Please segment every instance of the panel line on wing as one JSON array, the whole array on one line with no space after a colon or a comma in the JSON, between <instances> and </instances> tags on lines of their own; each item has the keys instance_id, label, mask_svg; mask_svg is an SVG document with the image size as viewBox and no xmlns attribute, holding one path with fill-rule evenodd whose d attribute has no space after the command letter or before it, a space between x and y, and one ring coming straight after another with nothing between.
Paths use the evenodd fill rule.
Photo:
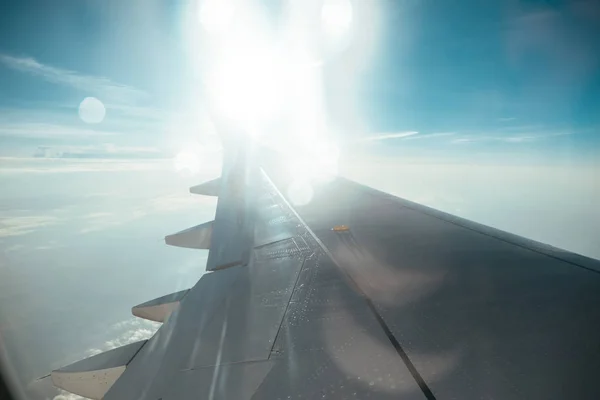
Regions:
<instances>
[{"instance_id":1,"label":"panel line on wing","mask_svg":"<svg viewBox=\"0 0 600 400\"><path fill-rule=\"evenodd\" d=\"M364 295L366 301L369 307L375 316L375 317L396 351L401 358L411 374L428 400L437 400L433 393L400 344L387 324L377 310L371 299Z\"/></svg>"},{"instance_id":2,"label":"panel line on wing","mask_svg":"<svg viewBox=\"0 0 600 400\"><path fill-rule=\"evenodd\" d=\"M281 318L277 332L274 337L272 345L267 359L270 359L272 354L278 338L282 329L283 323L285 319L292 301L293 294L298 284L301 274L305 267L307 259L310 258L310 254L309 256L305 256L303 260L302 265L298 271L291 293Z\"/></svg>"},{"instance_id":3,"label":"panel line on wing","mask_svg":"<svg viewBox=\"0 0 600 400\"><path fill-rule=\"evenodd\" d=\"M304 221L296 211L285 198L278 189L265 171L261 167L261 172L274 191L277 193L280 199L299 222L326 254L333 263L347 278L353 285L358 294L366 301L370 310L374 315L399 356L402 360L425 397L429 400L436 400L435 396L398 341L391 330L378 312L370 298L366 294L359 286L353 278L346 271L343 267L338 264L329 250Z\"/></svg>"},{"instance_id":4,"label":"panel line on wing","mask_svg":"<svg viewBox=\"0 0 600 400\"><path fill-rule=\"evenodd\" d=\"M257 250L262 249L268 246L273 245L279 244L279 243L287 241L293 238L289 238L287 237L282 239L281 239L259 245L260 246L255 246L254 249Z\"/></svg>"}]
</instances>

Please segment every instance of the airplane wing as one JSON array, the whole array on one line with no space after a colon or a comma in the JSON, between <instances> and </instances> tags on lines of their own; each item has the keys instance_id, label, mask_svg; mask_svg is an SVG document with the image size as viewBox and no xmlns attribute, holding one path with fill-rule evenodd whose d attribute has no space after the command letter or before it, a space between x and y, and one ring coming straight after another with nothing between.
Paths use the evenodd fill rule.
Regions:
<instances>
[{"instance_id":1,"label":"airplane wing","mask_svg":"<svg viewBox=\"0 0 600 400\"><path fill-rule=\"evenodd\" d=\"M194 187L193 192L219 196L215 220L167 237L168 244L210 250L207 271L193 288L134 306L134 315L164 323L152 338L87 359L51 373L54 385L84 396L110 400L249 399L598 399L600 389L595 380L600 367L600 262L461 219L340 178L311 186L311 200L303 205L294 205L288 195L290 179L278 158L237 156L225 161L221 179Z\"/></svg>"}]
</instances>

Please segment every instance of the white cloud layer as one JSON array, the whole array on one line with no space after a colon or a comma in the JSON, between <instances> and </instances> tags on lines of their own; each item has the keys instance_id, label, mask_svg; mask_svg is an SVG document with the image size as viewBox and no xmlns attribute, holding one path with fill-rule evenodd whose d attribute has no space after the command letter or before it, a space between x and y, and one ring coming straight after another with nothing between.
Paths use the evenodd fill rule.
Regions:
<instances>
[{"instance_id":1,"label":"white cloud layer","mask_svg":"<svg viewBox=\"0 0 600 400\"><path fill-rule=\"evenodd\" d=\"M159 159L88 159L76 158L72 159L58 158L36 158L8 157L0 157L0 175L5 174L42 174L65 173L88 172L108 172L131 171L152 171L167 170L171 168L171 161Z\"/></svg>"},{"instance_id":2,"label":"white cloud layer","mask_svg":"<svg viewBox=\"0 0 600 400\"><path fill-rule=\"evenodd\" d=\"M408 137L407 137L402 140L419 140L436 138L443 137L453 136L457 133L453 132L438 132L436 133L432 133L419 135L415 135Z\"/></svg>"},{"instance_id":3,"label":"white cloud layer","mask_svg":"<svg viewBox=\"0 0 600 400\"><path fill-rule=\"evenodd\" d=\"M504 135L482 135L466 136L452 140L452 143L457 144L479 142L497 142L512 143L516 144L521 143L529 143L547 139L550 138L572 135L574 133L566 131L566 132L533 133L524 133Z\"/></svg>"},{"instance_id":4,"label":"white cloud layer","mask_svg":"<svg viewBox=\"0 0 600 400\"><path fill-rule=\"evenodd\" d=\"M156 331L160 327L159 323L154 322L132 317L132 318L117 323L109 327L107 336L112 338L100 344L96 347L87 350L80 358L87 358L106 351L132 343L149 339ZM87 398L58 389L59 394L53 397L53 400L84 400Z\"/></svg>"},{"instance_id":5,"label":"white cloud layer","mask_svg":"<svg viewBox=\"0 0 600 400\"><path fill-rule=\"evenodd\" d=\"M121 146L110 143L102 143L104 144L73 146L38 146L33 157L52 158L96 158L100 159L105 158L161 158L161 152L157 147L143 146Z\"/></svg>"},{"instance_id":6,"label":"white cloud layer","mask_svg":"<svg viewBox=\"0 0 600 400\"><path fill-rule=\"evenodd\" d=\"M204 200L197 196L193 196L183 190L179 193L162 195L149 199L134 207L130 208L124 207L109 213L103 212L96 212L86 215L82 218L85 222L84 226L79 232L83 234L93 232L114 228L151 215L166 214L182 211L187 209L191 211L200 206L206 207L209 204L215 202L212 199Z\"/></svg>"},{"instance_id":7,"label":"white cloud layer","mask_svg":"<svg viewBox=\"0 0 600 400\"><path fill-rule=\"evenodd\" d=\"M71 393L67 392L63 390L59 390L60 394L57 395L53 397L53 400L86 400L87 398Z\"/></svg>"},{"instance_id":8,"label":"white cloud layer","mask_svg":"<svg viewBox=\"0 0 600 400\"><path fill-rule=\"evenodd\" d=\"M42 228L54 225L60 222L59 218L49 215L34 215L30 216L16 216L0 218L0 237L7 237L24 235L38 230ZM13 246L12 247L13 250L19 249Z\"/></svg>"},{"instance_id":9,"label":"white cloud layer","mask_svg":"<svg viewBox=\"0 0 600 400\"><path fill-rule=\"evenodd\" d=\"M50 123L38 123L25 122L21 123L11 123L0 125L0 136L20 138L36 138L40 139L61 138L70 138L74 137L83 138L95 138L99 137L119 135L120 133L115 131L111 131L83 128L76 126L62 125Z\"/></svg>"},{"instance_id":10,"label":"white cloud layer","mask_svg":"<svg viewBox=\"0 0 600 400\"><path fill-rule=\"evenodd\" d=\"M85 357L89 357L106 351L132 343L148 339L154 334L161 324L159 323L138 318L133 317L131 318L117 323L108 328L108 336L112 338L103 343L86 351Z\"/></svg>"},{"instance_id":11,"label":"white cloud layer","mask_svg":"<svg viewBox=\"0 0 600 400\"><path fill-rule=\"evenodd\" d=\"M371 136L369 136L356 140L356 142L367 142L380 141L392 139L406 138L412 136L416 135L420 132L414 131L405 131L407 132L384 133L378 134Z\"/></svg>"}]
</instances>

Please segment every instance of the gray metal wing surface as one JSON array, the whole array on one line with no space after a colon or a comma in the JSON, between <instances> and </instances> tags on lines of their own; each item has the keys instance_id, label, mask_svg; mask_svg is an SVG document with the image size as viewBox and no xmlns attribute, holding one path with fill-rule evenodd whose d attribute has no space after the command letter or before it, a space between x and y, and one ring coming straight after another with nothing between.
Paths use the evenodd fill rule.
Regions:
<instances>
[{"instance_id":1,"label":"gray metal wing surface","mask_svg":"<svg viewBox=\"0 0 600 400\"><path fill-rule=\"evenodd\" d=\"M261 158L243 197L245 212L228 224L246 232L251 228L251 240L239 239L249 250L237 248L239 263L211 269L188 291L148 302L136 307L137 315L151 315L154 320L165 321L155 335L144 343L100 397L117 400L128 399L381 399L597 399L600 392L595 378L600 368L600 262L592 260L454 217L374 190L340 178L314 186L312 200L303 206L292 206L286 194L290 181L277 159Z\"/></svg>"}]
</instances>

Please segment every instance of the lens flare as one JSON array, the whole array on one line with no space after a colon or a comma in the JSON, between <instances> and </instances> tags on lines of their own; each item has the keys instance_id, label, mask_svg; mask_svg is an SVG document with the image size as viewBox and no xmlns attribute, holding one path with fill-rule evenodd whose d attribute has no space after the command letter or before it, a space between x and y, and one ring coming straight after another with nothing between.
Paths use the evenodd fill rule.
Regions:
<instances>
[{"instance_id":1,"label":"lens flare","mask_svg":"<svg viewBox=\"0 0 600 400\"><path fill-rule=\"evenodd\" d=\"M104 104L98 99L94 97L87 97L79 104L79 116L83 122L90 124L97 124L103 121L106 114L106 110Z\"/></svg>"},{"instance_id":2,"label":"lens flare","mask_svg":"<svg viewBox=\"0 0 600 400\"><path fill-rule=\"evenodd\" d=\"M299 206L308 204L312 199L314 195L313 189L311 185L308 181L296 180L289 185L287 193L290 200L293 205Z\"/></svg>"}]
</instances>

